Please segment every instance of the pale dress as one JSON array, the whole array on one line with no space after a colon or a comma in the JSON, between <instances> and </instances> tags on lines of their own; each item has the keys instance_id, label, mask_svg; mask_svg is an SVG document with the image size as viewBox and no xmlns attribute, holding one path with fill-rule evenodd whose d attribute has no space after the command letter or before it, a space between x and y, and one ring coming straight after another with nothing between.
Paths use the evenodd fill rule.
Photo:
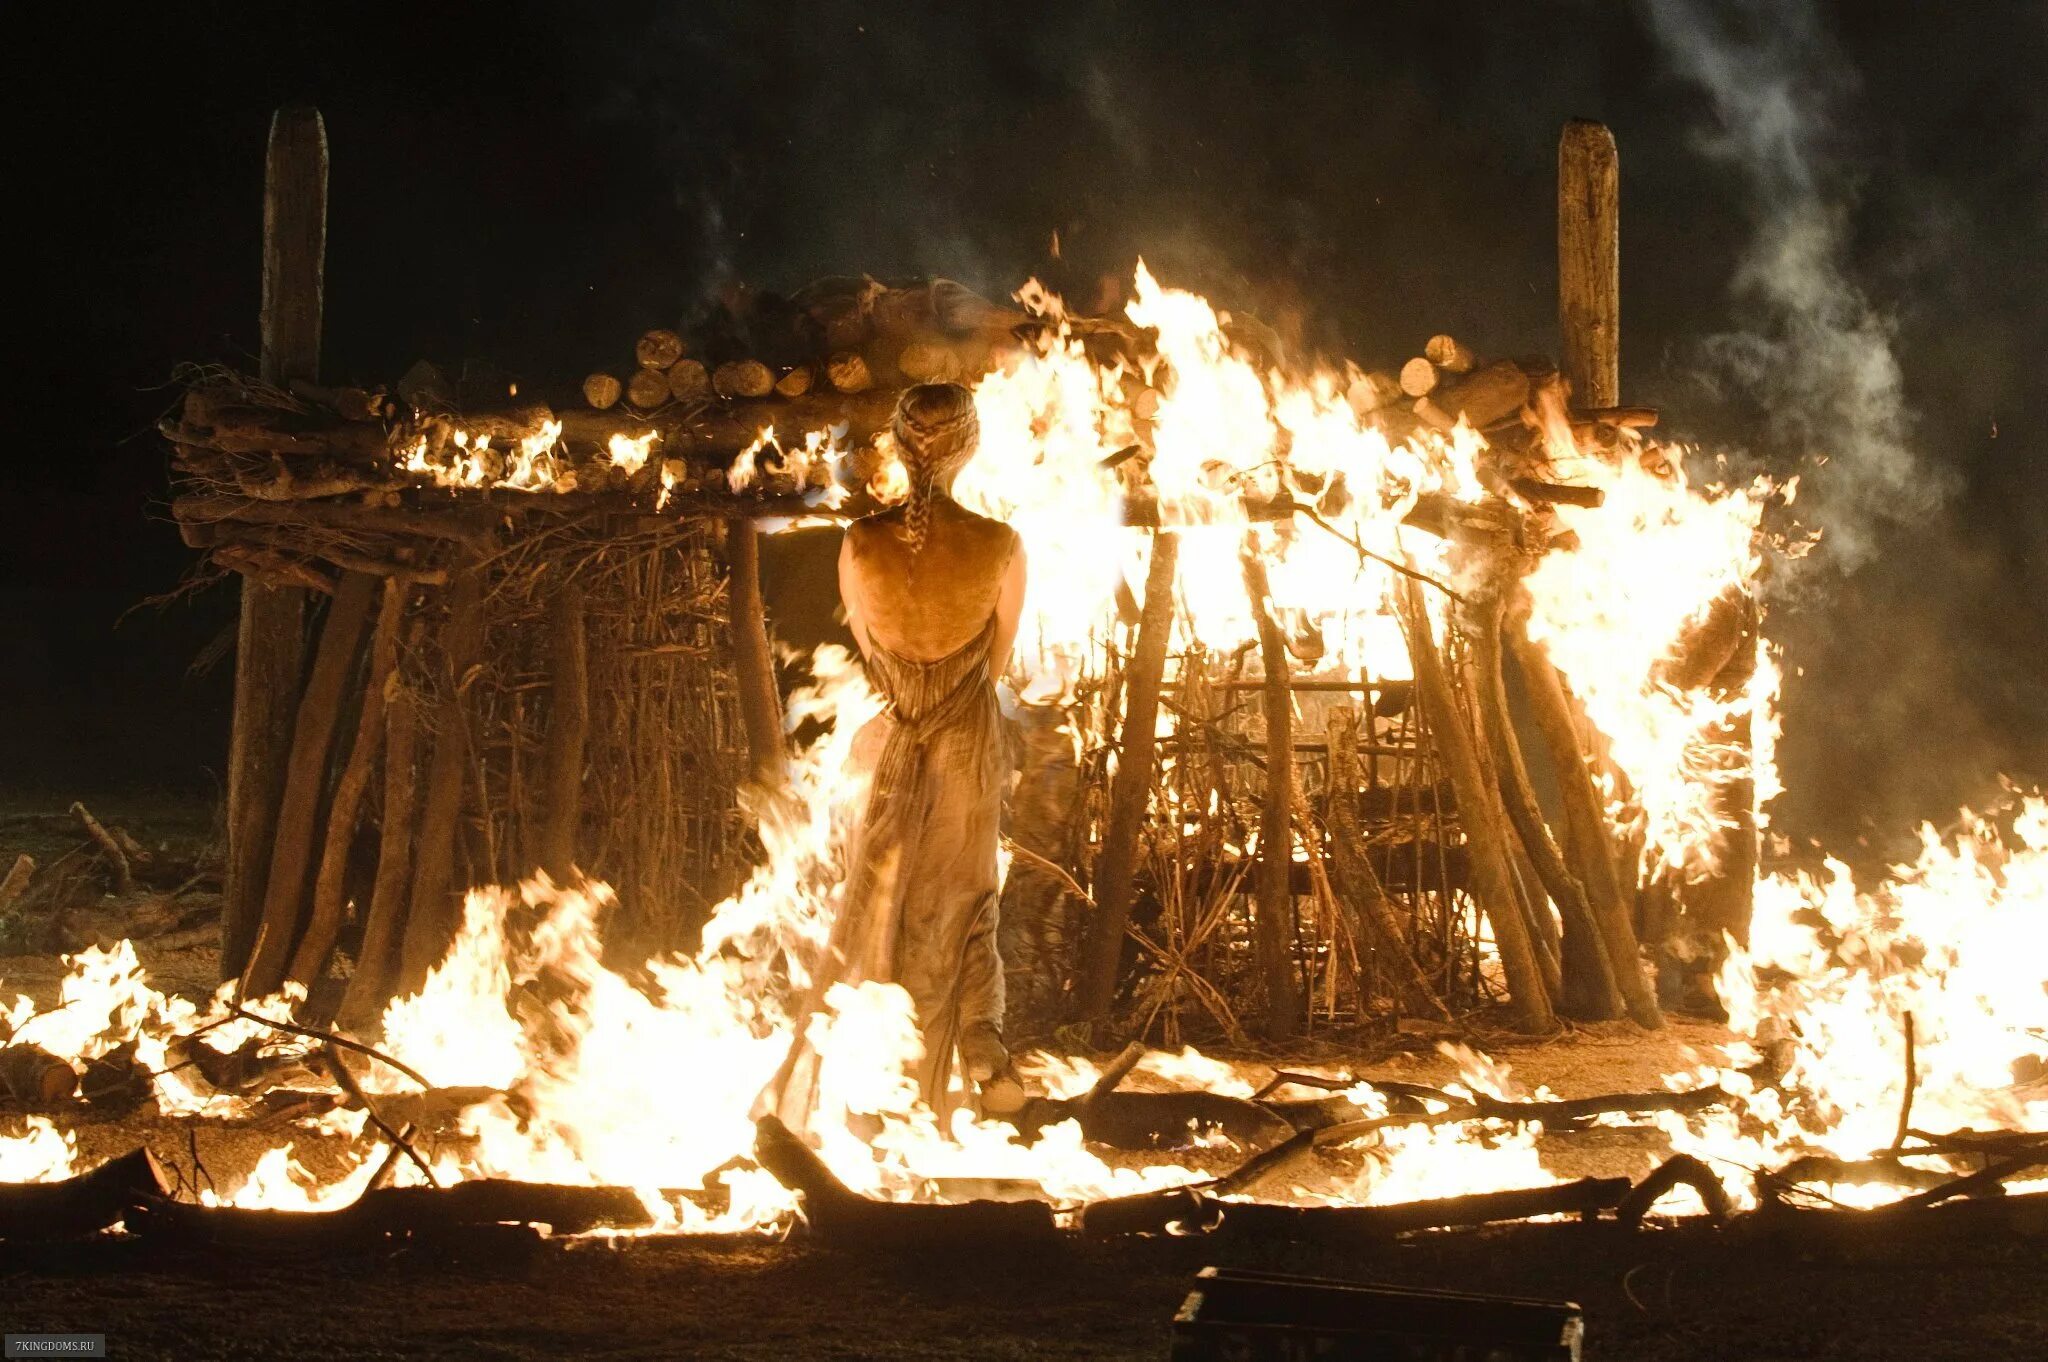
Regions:
<instances>
[{"instance_id":1,"label":"pale dress","mask_svg":"<svg viewBox=\"0 0 2048 1362\"><path fill-rule=\"evenodd\" d=\"M929 663L906 658L871 640L865 661L869 679L887 702L867 809L852 842L845 897L786 1061L774 1090L775 1108L792 1130L806 1128L815 1092L816 1058L802 1032L833 983L889 982L899 984L911 998L926 1051L917 1073L925 1099L946 1118L956 1046L964 1029L982 1021L1000 1027L1004 1009L1004 979L997 951L998 841L1003 760L1000 715L988 659L997 621L992 616L974 638L949 656Z\"/></svg>"}]
</instances>

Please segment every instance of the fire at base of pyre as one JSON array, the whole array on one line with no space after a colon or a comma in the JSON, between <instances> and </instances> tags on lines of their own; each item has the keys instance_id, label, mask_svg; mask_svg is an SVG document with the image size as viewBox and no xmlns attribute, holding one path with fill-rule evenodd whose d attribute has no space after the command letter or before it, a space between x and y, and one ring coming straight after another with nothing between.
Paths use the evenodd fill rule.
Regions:
<instances>
[{"instance_id":1,"label":"fire at base of pyre","mask_svg":"<svg viewBox=\"0 0 2048 1362\"><path fill-rule=\"evenodd\" d=\"M1157 1231L1329 1215L1377 1232L1531 1214L1764 1211L1796 1204L1936 1206L2022 1181L2041 1158L2043 979L2023 941L2048 904L2048 805L2033 797L1925 843L1918 862L1859 892L1845 870L1761 875L1736 845L1771 795L1776 661L1754 624L1767 487L1700 486L1625 413L1573 414L1561 384L1516 364L1482 367L1452 342L1399 383L1356 371L1294 378L1254 358L1206 303L1139 275L1128 319L1145 345L1106 364L1046 298L1026 294L1044 323L975 381L984 442L957 495L1020 529L1035 571L1013 686L1018 700L1065 700L1104 744L1121 709L1123 758L1167 729L1160 779L1137 788L1159 902L1194 856L1264 872L1247 942L1269 1021L1303 1015L1303 967L1372 977L1456 1041L1434 1069L1211 1059L1189 1050L1128 1052L1112 1065L1046 1052L1022 1064L1037 1094L1014 1119L936 1118L911 1079L922 1043L899 988L838 987L803 1025L822 1062L807 1143L757 1119L759 1098L793 1041L793 1009L838 905L846 835L865 795L849 757L877 702L843 652L821 649L789 711L791 731L815 732L779 796L756 809L763 855L748 884L714 911L695 949L621 970L601 950L612 891L588 881L472 890L446 958L360 1038L302 1023L303 988L245 1001L176 997L151 989L129 944L78 954L53 1006L21 1000L0 1017L8 1071L39 1075L0 1146L0 1182L127 1178L99 1225L140 1199L161 1228L194 1206L344 1212L384 1227L428 1185L488 1203L491 1218L688 1231L749 1230L1021 1197L1041 1223ZM1474 1001L1505 993L1512 1029L1541 1035L1566 1013L1662 1022L1619 894L1648 885L1733 884L1755 911L1705 950L1731 1030L1700 1033L1646 1091L1528 1090L1477 1045L1491 1016L1450 1006L1434 979L1468 948ZM1319 817L1291 776L1292 727L1316 678L1374 697L1371 715L1331 714L1321 779L1358 790L1339 753L1379 747L1411 699L1458 804L1460 887L1440 874L1435 942L1396 922L1338 798ZM80 1083L104 1093L111 1074L169 1124L252 1123L281 1110L298 1128L231 1172L152 1137L155 1163L90 1165L63 1105ZM422 443L408 418L380 437L394 476L521 497L558 492L560 422L540 419L515 464L477 461L475 439ZM1555 845L1520 773L1500 676L1510 652L1535 691L1550 677L1567 768L1582 776ZM1140 1029L1207 1009L1228 1034L1234 1013L1190 964L1214 882L1190 880L1197 911L1141 940ZM1202 659L1222 655L1262 703L1268 775L1256 802L1197 772L1226 733ZM777 443L766 428L717 481L739 491L761 479L766 449L800 488L849 456L835 431ZM609 461L663 505L691 473L686 459L653 460L659 432L607 443ZM1339 926L1315 953L1265 929L1297 911L1296 868ZM1147 619L1160 629L1149 687L1176 719L1131 733ZM885 437L870 447L862 482L879 502L901 492ZM1142 500L1158 530L1125 525Z\"/></svg>"}]
</instances>

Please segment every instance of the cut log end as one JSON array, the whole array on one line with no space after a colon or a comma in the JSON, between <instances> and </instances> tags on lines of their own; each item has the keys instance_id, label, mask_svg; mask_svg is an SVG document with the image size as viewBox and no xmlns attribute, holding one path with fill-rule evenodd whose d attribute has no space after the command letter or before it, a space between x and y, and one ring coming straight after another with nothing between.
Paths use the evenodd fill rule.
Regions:
<instances>
[{"instance_id":1,"label":"cut log end","mask_svg":"<svg viewBox=\"0 0 2048 1362\"><path fill-rule=\"evenodd\" d=\"M1400 390L1409 397L1419 398L1427 396L1437 388L1440 377L1438 367L1426 357L1414 357L1404 364L1399 375Z\"/></svg>"},{"instance_id":2,"label":"cut log end","mask_svg":"<svg viewBox=\"0 0 2048 1362\"><path fill-rule=\"evenodd\" d=\"M658 328L647 331L638 339L635 351L637 361L644 368L666 371L678 362L685 354L685 344L676 331Z\"/></svg>"},{"instance_id":3,"label":"cut log end","mask_svg":"<svg viewBox=\"0 0 2048 1362\"><path fill-rule=\"evenodd\" d=\"M581 388L586 402L592 409L607 410L615 406L620 399L623 389L619 380L607 373L595 372L586 377Z\"/></svg>"}]
</instances>

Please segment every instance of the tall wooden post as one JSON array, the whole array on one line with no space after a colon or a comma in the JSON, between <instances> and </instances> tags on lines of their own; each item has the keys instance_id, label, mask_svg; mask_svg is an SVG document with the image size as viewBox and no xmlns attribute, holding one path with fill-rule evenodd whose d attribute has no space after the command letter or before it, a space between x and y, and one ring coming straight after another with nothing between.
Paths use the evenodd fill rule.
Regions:
<instances>
[{"instance_id":1,"label":"tall wooden post","mask_svg":"<svg viewBox=\"0 0 2048 1362\"><path fill-rule=\"evenodd\" d=\"M248 962L261 916L278 804L281 799L304 660L305 592L302 588L270 586L245 578L242 585L227 788L227 855L223 900L221 977L238 977ZM278 109L269 132L264 200L260 370L263 380L282 387L292 379L317 379L322 324L328 156L324 123L318 111L307 106Z\"/></svg>"},{"instance_id":2,"label":"tall wooden post","mask_svg":"<svg viewBox=\"0 0 2048 1362\"><path fill-rule=\"evenodd\" d=\"M1558 298L1564 368L1578 407L1609 407L1619 404L1619 336L1620 310L1618 158L1613 134L1604 124L1576 119L1566 123L1558 148Z\"/></svg>"},{"instance_id":3,"label":"tall wooden post","mask_svg":"<svg viewBox=\"0 0 2048 1362\"><path fill-rule=\"evenodd\" d=\"M1173 594L1180 534L1162 529L1154 535L1136 639L1125 679L1124 714L1119 735L1118 762L1091 885L1095 902L1078 989L1078 1016L1091 1021L1105 1021L1115 998L1123 939L1129 919L1138 846L1149 802L1155 766L1158 704L1174 611Z\"/></svg>"}]
</instances>

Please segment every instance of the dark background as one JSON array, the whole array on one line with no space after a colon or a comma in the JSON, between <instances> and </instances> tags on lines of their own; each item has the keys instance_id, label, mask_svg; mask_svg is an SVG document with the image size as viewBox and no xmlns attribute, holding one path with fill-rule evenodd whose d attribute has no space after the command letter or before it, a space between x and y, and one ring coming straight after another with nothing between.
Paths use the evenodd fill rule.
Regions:
<instances>
[{"instance_id":1,"label":"dark background","mask_svg":"<svg viewBox=\"0 0 2048 1362\"><path fill-rule=\"evenodd\" d=\"M324 111L332 150L325 378L387 384L418 358L494 365L541 388L616 362L641 328L673 321L728 278L787 289L824 273L954 276L998 298L1034 271L1077 293L1143 254L1161 277L1244 307L1304 306L1327 348L1386 364L1447 329L1494 353L1555 352L1552 168L1559 124L1577 114L1612 124L1623 162L1624 396L1664 406L1669 424L1751 462L1810 473L1808 505L1833 536L1810 562L1780 576L1771 632L1790 650L1781 827L1840 845L1994 793L1997 773L2048 774L2048 405L2040 378L2048 334L2048 8L2038 4L1648 3L931 6L762 4L169 6L112 10L5 5L4 147L8 203L6 528L0 548L0 787L64 796L153 785L210 794L225 751L229 659L187 675L234 613L223 588L131 611L180 584L191 562L165 518L166 452L152 430L180 361L254 362L262 149L271 108L305 99Z\"/></svg>"}]
</instances>

